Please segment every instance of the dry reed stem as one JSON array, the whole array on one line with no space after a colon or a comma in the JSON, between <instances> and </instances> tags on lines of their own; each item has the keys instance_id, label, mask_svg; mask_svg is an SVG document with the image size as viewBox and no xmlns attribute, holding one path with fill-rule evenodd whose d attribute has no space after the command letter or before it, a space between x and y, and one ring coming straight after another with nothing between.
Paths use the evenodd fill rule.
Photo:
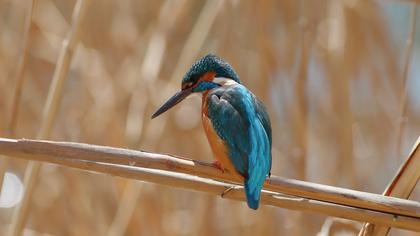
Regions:
<instances>
[{"instance_id":1,"label":"dry reed stem","mask_svg":"<svg viewBox=\"0 0 420 236\"><path fill-rule=\"evenodd\" d=\"M2 188L4 177L4 176L9 165L9 161L7 157L2 155L0 155L0 193L1 195Z\"/></svg>"},{"instance_id":2,"label":"dry reed stem","mask_svg":"<svg viewBox=\"0 0 420 236\"><path fill-rule=\"evenodd\" d=\"M156 79L163 63L163 58L166 48L168 33L171 27L180 15L182 8L186 1L181 1L175 2L168 0L161 7L157 24L156 29L151 35L140 71L140 78L137 82L135 89L131 91L130 108L127 115L127 123L134 122L140 123L138 129L133 130L126 129L126 139L132 141L129 143L136 143L131 139L136 139L141 138L145 116L144 112L148 102L143 93L145 90L139 87L144 86L144 82L150 86ZM117 210L108 232L108 236L113 236L124 235L127 227L132 217L138 199L141 193L141 184L131 182L124 188L122 197L119 202Z\"/></svg>"},{"instance_id":3,"label":"dry reed stem","mask_svg":"<svg viewBox=\"0 0 420 236\"><path fill-rule=\"evenodd\" d=\"M408 198L414 189L420 177L420 152L419 148L414 148L411 152L407 160L403 163L395 176L386 189L383 194L385 196L389 196L401 198ZM360 236L369 236L367 235L384 236L389 232L390 228L388 227L378 227L373 224L366 222L359 233ZM418 147L420 144L420 136L416 143L415 147Z\"/></svg>"},{"instance_id":4,"label":"dry reed stem","mask_svg":"<svg viewBox=\"0 0 420 236\"><path fill-rule=\"evenodd\" d=\"M310 38L311 38L309 24L310 16L305 1L300 1L300 29L301 33L300 44L299 61L297 70L296 83L294 87L294 98L296 102L292 109L293 113L293 123L296 145L299 151L297 156L294 168L297 173L297 178L301 180L306 180L307 162L308 132L308 124L309 118L307 114L308 108L308 104L306 99L308 75L308 67L311 48L312 44ZM307 215L300 214L297 219L298 223L294 226L294 235L307 235L307 231L305 227L301 227L301 225L305 225L309 219Z\"/></svg>"},{"instance_id":5,"label":"dry reed stem","mask_svg":"<svg viewBox=\"0 0 420 236\"><path fill-rule=\"evenodd\" d=\"M20 55L21 55L18 63L15 81L16 81L13 100L11 110L11 116L8 127L8 136L15 137L16 127L19 111L20 102L23 84L24 82L24 73L26 65L27 59L27 53L29 45L29 36L31 28L32 17L33 11L33 0L28 0L27 12L24 26L22 46ZM4 175L8 167L9 163L8 158L4 156L0 156L0 162L3 162L0 166L0 190L1 192L3 181Z\"/></svg>"},{"instance_id":6,"label":"dry reed stem","mask_svg":"<svg viewBox=\"0 0 420 236\"><path fill-rule=\"evenodd\" d=\"M354 235L358 233L360 227L360 223L358 222L351 221L344 219L329 217L325 220L325 221L320 231L317 235L318 236L330 236L339 235L339 232L350 232L354 233Z\"/></svg>"},{"instance_id":7,"label":"dry reed stem","mask_svg":"<svg viewBox=\"0 0 420 236\"><path fill-rule=\"evenodd\" d=\"M125 235L126 229L129 223L136 208L137 202L141 193L142 183L130 181L125 188L122 196L118 204L118 208L107 234L109 236L116 236Z\"/></svg>"},{"instance_id":8,"label":"dry reed stem","mask_svg":"<svg viewBox=\"0 0 420 236\"><path fill-rule=\"evenodd\" d=\"M183 77L182 74L192 62L193 58L197 56L217 16L222 4L222 1L218 1L208 0L203 7L197 21L194 25L184 44L180 57L168 84L163 90L167 90L173 87L173 83ZM161 56L151 55L152 51L149 51L150 55L146 54L144 63L142 67L141 74L146 83L149 95L152 96L157 93L151 90L156 89L153 85L161 68L163 58ZM147 142L144 146L157 146L158 142L161 138L164 132L164 127L166 126L167 120L164 116L162 119L149 125L146 130ZM120 203L117 212L115 220L119 220L119 223L112 223L110 230L110 234L125 231L124 225L127 226L132 214L128 207L124 204ZM166 32L168 29L167 14L161 14L160 20L161 24L158 25L156 34L161 34L160 37L166 38ZM126 197L134 199L138 197L134 196L140 194L139 190L128 189L131 188L140 188L136 185L129 185L123 192L127 191L133 195ZM147 65L152 56L158 64L152 72ZM132 100L131 99L130 104L137 102L133 99L139 99L139 96L143 95L138 90L133 92ZM177 13L175 13L175 17L171 18L171 22L174 22L177 15L182 12ZM134 209L136 202L131 202L131 208ZM163 44L164 49L160 52L163 53L166 47L166 40ZM141 137L141 133L139 133L134 136ZM150 38L155 41L155 36ZM165 5L162 10L162 11L166 10ZM142 128L138 132L143 132ZM182 3L177 4L182 5Z\"/></svg>"},{"instance_id":9,"label":"dry reed stem","mask_svg":"<svg viewBox=\"0 0 420 236\"><path fill-rule=\"evenodd\" d=\"M17 124L19 108L22 90L23 85L24 81L24 72L26 67L27 61L27 54L29 46L29 37L31 26L33 10L33 0L29 0L28 3L27 15L25 21L23 37L22 48L20 53L21 57L18 63L17 70L16 79L16 83L14 92L14 96L12 106L11 118L8 127L8 131L9 135L13 137L15 135L16 125Z\"/></svg>"},{"instance_id":10,"label":"dry reed stem","mask_svg":"<svg viewBox=\"0 0 420 236\"><path fill-rule=\"evenodd\" d=\"M310 52L311 48L308 21L309 19L307 11L308 10L304 2L301 2L301 10L300 25L301 31L300 54L300 58L297 75L297 80L295 88L295 96L296 106L294 106L294 124L297 142L300 150L296 167L297 167L298 171L298 178L304 180L306 179L306 161L308 128L307 103L305 96L307 93L306 89L307 83L308 68Z\"/></svg>"},{"instance_id":11,"label":"dry reed stem","mask_svg":"<svg viewBox=\"0 0 420 236\"><path fill-rule=\"evenodd\" d=\"M403 83L403 91L400 102L400 111L398 119L396 142L397 146L396 151L396 156L398 160L400 159L402 147L402 138L406 121L405 119L407 111L407 97L408 89L407 84L408 76L413 50L413 44L415 37L417 7L416 3L411 3L411 7L409 27L409 33L407 37L407 42L405 51L405 55L403 67L402 81ZM413 150L409 157L403 164L394 178L384 192L383 195L404 198L408 198L415 186L419 177L420 169L420 159L419 155L414 155L415 150ZM390 229L389 227L377 227L373 224L365 223L359 233L359 236L366 236L371 235L382 236L387 235ZM419 141L417 140L417 146Z\"/></svg>"},{"instance_id":12,"label":"dry reed stem","mask_svg":"<svg viewBox=\"0 0 420 236\"><path fill-rule=\"evenodd\" d=\"M72 21L71 28L66 38L63 43L48 94L46 103L44 107L41 126L37 136L39 138L45 138L49 136L58 108L61 98L66 76L68 72L74 48L79 39L79 34L78 36L80 22L83 17L83 13L86 7L86 1L78 0L75 5L72 17ZM24 177L25 192L22 200L15 210L9 230L8 235L13 236L20 235L27 219L30 202L37 180L39 174L42 166L40 162L34 162L30 161L26 169Z\"/></svg>"},{"instance_id":13,"label":"dry reed stem","mask_svg":"<svg viewBox=\"0 0 420 236\"><path fill-rule=\"evenodd\" d=\"M399 117L397 117L398 121L397 130L397 138L396 142L397 146L396 151L396 156L400 161L402 146L402 139L406 122L407 104L407 98L408 90L407 83L410 65L412 57L413 51L413 43L415 39L417 7L417 3L411 3L410 22L410 26L409 32L406 43L406 47L403 68L402 80L403 84L403 92L401 96L399 107Z\"/></svg>"},{"instance_id":14,"label":"dry reed stem","mask_svg":"<svg viewBox=\"0 0 420 236\"><path fill-rule=\"evenodd\" d=\"M166 48L168 31L176 20L181 14L182 6L184 5L184 1L180 1L176 2L176 6L174 6L174 2L168 0L162 7L159 16L159 20L155 30L149 40L149 43L141 66L140 67L140 77L136 84L135 88L131 92L131 98L129 104L129 110L127 116L127 123L131 123L133 122L140 123L140 127L133 131L126 128L125 135L129 142L134 144L133 139L137 139L141 137L143 131L143 127L145 116L146 107L150 96L144 96L144 89L145 83L148 90L149 94L156 94L151 90L155 89L154 85L163 64L163 58ZM167 16L171 13L170 17ZM129 132L135 132L134 134Z\"/></svg>"},{"instance_id":15,"label":"dry reed stem","mask_svg":"<svg viewBox=\"0 0 420 236\"><path fill-rule=\"evenodd\" d=\"M207 0L203 8L186 41L185 42L176 66L174 71L170 79L170 83L174 83L179 81L192 63L192 60L197 57L199 51L207 38L211 28L213 25L217 16L223 5L223 1L217 0Z\"/></svg>"},{"instance_id":16,"label":"dry reed stem","mask_svg":"<svg viewBox=\"0 0 420 236\"><path fill-rule=\"evenodd\" d=\"M341 182L342 179L346 185L352 188L357 188L357 183L354 159L353 136L352 128L353 124L353 114L351 106L350 81L351 70L346 66L347 62L345 45L341 50L329 51L326 56L326 60L329 68L326 71L330 86L331 98L331 116L333 116L334 123L332 127L334 128L333 134L336 140L337 146L336 150L340 158L336 159L335 169L333 177L335 182ZM345 23L346 19L345 12L345 3L341 1L331 1L328 7L328 13L329 17L336 19L344 25L339 27L346 27Z\"/></svg>"},{"instance_id":17,"label":"dry reed stem","mask_svg":"<svg viewBox=\"0 0 420 236\"><path fill-rule=\"evenodd\" d=\"M8 167L9 165L9 160L7 156L0 155L0 194L1 194L4 178L5 175Z\"/></svg>"},{"instance_id":18,"label":"dry reed stem","mask_svg":"<svg viewBox=\"0 0 420 236\"><path fill-rule=\"evenodd\" d=\"M219 181L234 183L242 182L233 176L213 166L213 164L200 161L192 160L185 158L125 149L79 143L20 139L22 140L0 138L0 154L7 155L30 160L51 161L55 157L60 157L61 160L100 162L119 165L126 165L134 167L150 168L181 173L194 175L203 178L210 178ZM420 203L413 201L391 197L385 197L381 195L336 187L273 176L264 185L266 190L322 201L345 205L353 207L362 208L393 214L420 218ZM416 145L413 150L417 150L420 145ZM420 152L414 151L417 156Z\"/></svg>"},{"instance_id":19,"label":"dry reed stem","mask_svg":"<svg viewBox=\"0 0 420 236\"><path fill-rule=\"evenodd\" d=\"M161 91L166 91L174 87L174 83L182 78L183 74L193 62L194 58L196 58L210 30L214 23L217 16L223 5L223 1L217 0L208 0L203 7L199 16L185 42L178 61L170 79L165 87ZM147 127L146 134L148 138L144 146L150 146L161 140L163 134L168 120L168 116L164 116L156 120ZM154 87L149 87L149 95L153 96L155 94Z\"/></svg>"},{"instance_id":20,"label":"dry reed stem","mask_svg":"<svg viewBox=\"0 0 420 236\"><path fill-rule=\"evenodd\" d=\"M49 141L19 140L7 139L0 138L0 152L14 157L47 162L87 170L105 173L122 177L140 180L174 187L183 188L219 195L228 189L232 190L223 196L224 198L244 201L244 195L242 187L235 184L231 184L232 176L219 170L208 163L195 162L184 158L177 158L163 155L124 149L78 143L55 142ZM271 177L289 185L285 189L291 190L286 192L294 193L291 186L300 189L306 189L307 195L314 195L321 199L325 198L325 190L328 189L330 193L335 192L338 200L329 202L305 197L301 194L300 196L290 196L266 190L262 191L261 204L270 205L289 209L311 211L338 217L354 220L371 222L377 224L417 231L420 231L420 203L412 201L328 186L300 181ZM364 201L375 204L369 209L359 206L355 202ZM227 182L222 182L207 178L206 169L218 174L213 175L214 179L220 179ZM198 174L196 175L184 174L188 172Z\"/></svg>"}]
</instances>

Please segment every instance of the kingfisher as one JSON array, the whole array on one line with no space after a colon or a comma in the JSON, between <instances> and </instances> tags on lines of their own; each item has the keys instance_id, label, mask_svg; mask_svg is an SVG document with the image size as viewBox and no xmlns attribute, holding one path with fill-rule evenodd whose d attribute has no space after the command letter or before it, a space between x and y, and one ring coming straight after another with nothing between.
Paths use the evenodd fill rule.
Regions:
<instances>
[{"instance_id":1,"label":"kingfisher","mask_svg":"<svg viewBox=\"0 0 420 236\"><path fill-rule=\"evenodd\" d=\"M183 77L180 90L168 100L152 115L152 119L167 111L193 93L202 93L202 123L208 140L216 160L215 165L221 169L240 177L244 182L244 187L247 203L250 208L255 210L259 208L260 194L266 177L270 176L272 161L271 149L272 143L272 136L270 119L265 106L254 94L243 85L234 69L224 60L213 54L208 54L195 62Z\"/></svg>"}]
</instances>

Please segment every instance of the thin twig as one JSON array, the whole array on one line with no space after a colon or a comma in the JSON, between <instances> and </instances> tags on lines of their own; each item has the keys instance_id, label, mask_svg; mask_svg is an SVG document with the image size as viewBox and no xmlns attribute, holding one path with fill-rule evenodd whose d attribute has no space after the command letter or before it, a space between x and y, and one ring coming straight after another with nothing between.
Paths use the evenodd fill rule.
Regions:
<instances>
[{"instance_id":1,"label":"thin twig","mask_svg":"<svg viewBox=\"0 0 420 236\"><path fill-rule=\"evenodd\" d=\"M49 136L60 103L65 80L68 72L74 48L79 39L79 27L86 5L86 1L78 0L76 3L73 13L72 20L72 26L66 38L63 43L50 87L46 103L44 107L41 126L37 136L39 138L45 138ZM27 218L30 201L42 166L40 162L29 162L24 175L25 192L22 200L14 212L11 225L9 229L9 236L15 236L20 235L21 233Z\"/></svg>"},{"instance_id":2,"label":"thin twig","mask_svg":"<svg viewBox=\"0 0 420 236\"><path fill-rule=\"evenodd\" d=\"M223 174L222 182L213 179L220 179L215 176L212 180L202 173L206 169L212 169L214 173L222 172L208 163L198 163L187 159L137 151L78 143L25 140L0 139L0 152L14 157L48 162L81 169L93 171L175 187L184 188L219 195L230 188L229 192L223 196L224 198L244 201L244 195L242 186L230 183L233 178L228 172ZM287 190L291 186L301 189L304 185L307 192L309 187L311 194L323 199L325 188L339 196L337 201L323 201L309 197L286 195L266 190L262 192L261 204L270 205L289 209L311 211L338 217L354 220L371 222L377 224L412 230L420 232L420 203L413 201L405 200L368 193L287 179L282 179L283 183L288 183ZM371 206L371 210L353 203L367 201ZM195 175L173 172L182 170L181 166L192 171ZM275 179L281 179L278 177L271 177ZM340 204L344 201L348 204ZM351 203L350 199L356 200ZM291 190L287 192L295 192Z\"/></svg>"}]
</instances>

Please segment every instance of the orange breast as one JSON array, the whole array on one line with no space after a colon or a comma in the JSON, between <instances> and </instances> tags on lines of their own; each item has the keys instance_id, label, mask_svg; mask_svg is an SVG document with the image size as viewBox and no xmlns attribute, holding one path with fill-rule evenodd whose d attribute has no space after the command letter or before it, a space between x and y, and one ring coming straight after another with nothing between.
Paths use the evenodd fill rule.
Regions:
<instances>
[{"instance_id":1,"label":"orange breast","mask_svg":"<svg viewBox=\"0 0 420 236\"><path fill-rule=\"evenodd\" d=\"M207 96L208 92L203 93L202 108L202 119L203 127L212 150L216 158L221 164L223 168L227 169L231 173L240 176L236 171L232 163L229 158L227 148L223 140L219 137L214 129L211 121L208 116Z\"/></svg>"}]
</instances>

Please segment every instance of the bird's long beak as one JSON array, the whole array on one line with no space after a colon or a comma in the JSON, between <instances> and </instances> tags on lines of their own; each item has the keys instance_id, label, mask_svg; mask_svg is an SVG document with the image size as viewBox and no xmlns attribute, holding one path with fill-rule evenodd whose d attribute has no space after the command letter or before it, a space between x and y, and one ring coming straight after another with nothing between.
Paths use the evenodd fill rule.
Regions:
<instances>
[{"instance_id":1,"label":"bird's long beak","mask_svg":"<svg viewBox=\"0 0 420 236\"><path fill-rule=\"evenodd\" d=\"M151 118L153 119L154 118L165 112L183 100L192 93L192 89L185 89L178 92L169 99L153 114Z\"/></svg>"}]
</instances>

